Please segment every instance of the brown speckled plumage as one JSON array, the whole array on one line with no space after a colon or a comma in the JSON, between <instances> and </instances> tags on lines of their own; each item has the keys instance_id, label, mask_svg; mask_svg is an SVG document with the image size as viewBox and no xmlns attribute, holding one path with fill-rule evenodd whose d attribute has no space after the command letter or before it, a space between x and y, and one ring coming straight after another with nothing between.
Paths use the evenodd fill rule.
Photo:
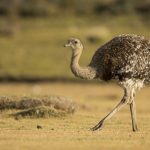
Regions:
<instances>
[{"instance_id":1,"label":"brown speckled plumage","mask_svg":"<svg viewBox=\"0 0 150 150\"><path fill-rule=\"evenodd\" d=\"M137 131L136 110L134 98L137 90L142 88L145 83L150 83L150 40L146 39L142 36L128 34L126 35L120 35L114 38L99 48L95 53L89 65L83 68L79 64L79 60L82 53L83 47L80 40L73 38L69 39L67 46L71 46L72 50L71 69L74 75L80 78L85 79L96 79L96 78L107 81L110 80L115 80L124 90L124 96L115 108L107 115L95 126L91 129L93 130L102 129L103 125L106 120L110 118L124 106L129 103L130 108L132 123L132 127L133 131Z\"/></svg>"},{"instance_id":2,"label":"brown speckled plumage","mask_svg":"<svg viewBox=\"0 0 150 150\"><path fill-rule=\"evenodd\" d=\"M110 41L98 49L94 55L91 62L89 66L96 68L97 72L97 77L99 77L104 80L117 79L120 81L124 80L128 78L129 79L133 78L136 79L144 80L144 82L150 82L150 41L145 39L143 36L131 35L121 35L114 38Z\"/></svg>"}]
</instances>

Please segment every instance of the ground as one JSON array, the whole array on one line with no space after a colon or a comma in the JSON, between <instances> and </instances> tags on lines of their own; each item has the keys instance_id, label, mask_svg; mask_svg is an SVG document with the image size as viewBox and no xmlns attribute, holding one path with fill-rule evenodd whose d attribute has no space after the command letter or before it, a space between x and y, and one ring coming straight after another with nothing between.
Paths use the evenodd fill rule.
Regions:
<instances>
[{"instance_id":1,"label":"ground","mask_svg":"<svg viewBox=\"0 0 150 150\"><path fill-rule=\"evenodd\" d=\"M97 149L111 149L119 150L121 149L125 150L134 149L141 150L148 149L150 145L150 126L149 128L150 120L150 108L149 110L150 103L149 99L150 95L150 87L146 87L138 93L136 97L137 111L138 125L139 131L135 133L132 132L130 115L129 106L127 106L117 113L114 117L107 121L103 129L104 130L92 132L88 129L93 126L105 115L118 103L121 98L123 94L123 90L118 86L114 84L110 83L105 84L101 83L97 84L93 83L83 83L85 84L77 83L39 83L35 84L17 83L19 84L10 83L6 84L0 83L0 95L61 95L69 97L75 101L79 107L75 113L62 118L35 119L24 119L16 120L12 117L5 117L6 111L0 113L0 150L7 150L16 150L20 149L23 150L27 150L32 149L41 150L55 149L68 150L72 149L73 150L80 149L84 150ZM42 126L42 129L37 129L37 125Z\"/></svg>"}]
</instances>

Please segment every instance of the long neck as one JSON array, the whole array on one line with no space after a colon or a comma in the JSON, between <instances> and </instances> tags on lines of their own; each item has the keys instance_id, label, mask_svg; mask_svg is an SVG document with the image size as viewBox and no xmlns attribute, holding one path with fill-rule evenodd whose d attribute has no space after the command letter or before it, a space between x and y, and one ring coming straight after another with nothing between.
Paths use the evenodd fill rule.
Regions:
<instances>
[{"instance_id":1,"label":"long neck","mask_svg":"<svg viewBox=\"0 0 150 150\"><path fill-rule=\"evenodd\" d=\"M78 50L80 51L73 51L72 55L71 64L71 69L74 75L80 78L85 79L92 79L96 77L96 70L93 68L89 66L82 68L79 64L79 60L82 53L82 50Z\"/></svg>"}]
</instances>

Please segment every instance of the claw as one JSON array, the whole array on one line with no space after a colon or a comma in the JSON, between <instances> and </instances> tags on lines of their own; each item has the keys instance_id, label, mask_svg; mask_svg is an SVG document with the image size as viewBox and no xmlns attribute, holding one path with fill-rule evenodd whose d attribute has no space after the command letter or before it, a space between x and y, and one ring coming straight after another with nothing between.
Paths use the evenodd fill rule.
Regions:
<instances>
[{"instance_id":1,"label":"claw","mask_svg":"<svg viewBox=\"0 0 150 150\"><path fill-rule=\"evenodd\" d=\"M137 125L134 129L133 127L133 132L137 132L138 130Z\"/></svg>"},{"instance_id":2,"label":"claw","mask_svg":"<svg viewBox=\"0 0 150 150\"><path fill-rule=\"evenodd\" d=\"M97 125L92 128L91 127L91 131L95 131L99 129L100 131L102 129L103 125L103 121L100 121Z\"/></svg>"}]
</instances>

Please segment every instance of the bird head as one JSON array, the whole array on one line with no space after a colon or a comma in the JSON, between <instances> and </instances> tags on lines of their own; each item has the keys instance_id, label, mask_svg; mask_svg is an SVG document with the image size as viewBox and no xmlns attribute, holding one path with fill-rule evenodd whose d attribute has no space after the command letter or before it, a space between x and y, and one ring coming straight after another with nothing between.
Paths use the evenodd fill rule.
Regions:
<instances>
[{"instance_id":1,"label":"bird head","mask_svg":"<svg viewBox=\"0 0 150 150\"><path fill-rule=\"evenodd\" d=\"M64 47L70 47L74 50L82 50L83 48L83 46L80 40L75 38L70 38L67 43L67 44L64 45Z\"/></svg>"}]
</instances>

